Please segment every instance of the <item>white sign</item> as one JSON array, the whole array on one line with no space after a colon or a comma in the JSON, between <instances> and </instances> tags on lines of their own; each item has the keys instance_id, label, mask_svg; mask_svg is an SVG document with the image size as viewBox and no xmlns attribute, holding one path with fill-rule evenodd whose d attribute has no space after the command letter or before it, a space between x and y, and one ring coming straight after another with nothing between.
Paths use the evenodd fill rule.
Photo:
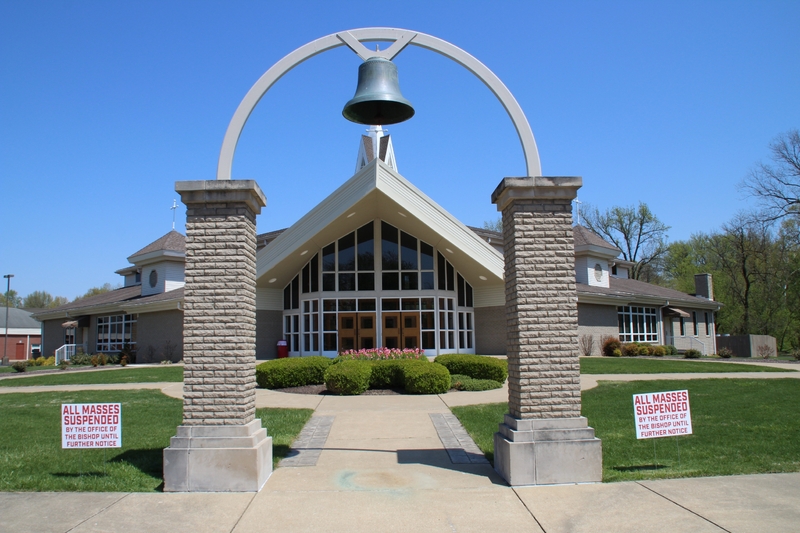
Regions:
<instances>
[{"instance_id":1,"label":"white sign","mask_svg":"<svg viewBox=\"0 0 800 533\"><path fill-rule=\"evenodd\" d=\"M657 438L692 434L692 426L689 401L688 390L638 394L633 395L633 400L637 439Z\"/></svg>"},{"instance_id":2,"label":"white sign","mask_svg":"<svg viewBox=\"0 0 800 533\"><path fill-rule=\"evenodd\" d=\"M121 403L100 403L98 404L62 404L61 412L62 428L62 448L76 449L81 448L121 448Z\"/></svg>"}]
</instances>

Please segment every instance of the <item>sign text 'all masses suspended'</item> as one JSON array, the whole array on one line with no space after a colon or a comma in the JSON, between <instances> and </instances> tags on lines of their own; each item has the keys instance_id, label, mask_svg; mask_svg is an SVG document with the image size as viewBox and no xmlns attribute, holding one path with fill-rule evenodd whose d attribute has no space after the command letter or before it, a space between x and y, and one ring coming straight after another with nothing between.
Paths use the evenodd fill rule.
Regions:
<instances>
[{"instance_id":1,"label":"sign text 'all masses suspended'","mask_svg":"<svg viewBox=\"0 0 800 533\"><path fill-rule=\"evenodd\" d=\"M62 404L61 412L62 432L62 449L121 448L121 403L100 403L98 404Z\"/></svg>"},{"instance_id":2,"label":"sign text 'all masses suspended'","mask_svg":"<svg viewBox=\"0 0 800 533\"><path fill-rule=\"evenodd\" d=\"M657 438L692 434L692 426L688 390L635 394L633 398L634 411L637 439Z\"/></svg>"}]
</instances>

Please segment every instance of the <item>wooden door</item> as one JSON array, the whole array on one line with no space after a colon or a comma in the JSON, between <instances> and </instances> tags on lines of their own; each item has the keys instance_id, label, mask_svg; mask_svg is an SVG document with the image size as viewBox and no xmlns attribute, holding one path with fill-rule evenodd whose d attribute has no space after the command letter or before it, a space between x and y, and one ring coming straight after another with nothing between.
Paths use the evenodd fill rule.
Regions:
<instances>
[{"instance_id":1,"label":"wooden door","mask_svg":"<svg viewBox=\"0 0 800 533\"><path fill-rule=\"evenodd\" d=\"M401 315L401 326L402 348L418 348L420 345L420 333L419 312L403 312Z\"/></svg>"},{"instance_id":2,"label":"wooden door","mask_svg":"<svg viewBox=\"0 0 800 533\"><path fill-rule=\"evenodd\" d=\"M376 333L375 313L358 313L358 345L359 349L371 349L376 347L375 343Z\"/></svg>"},{"instance_id":3,"label":"wooden door","mask_svg":"<svg viewBox=\"0 0 800 533\"><path fill-rule=\"evenodd\" d=\"M382 334L383 346L387 348L401 348L401 314L398 312L384 312L382 315Z\"/></svg>"},{"instance_id":4,"label":"wooden door","mask_svg":"<svg viewBox=\"0 0 800 533\"><path fill-rule=\"evenodd\" d=\"M339 352L356 349L357 332L357 313L341 313L338 318L339 322L338 332L339 336Z\"/></svg>"}]
</instances>

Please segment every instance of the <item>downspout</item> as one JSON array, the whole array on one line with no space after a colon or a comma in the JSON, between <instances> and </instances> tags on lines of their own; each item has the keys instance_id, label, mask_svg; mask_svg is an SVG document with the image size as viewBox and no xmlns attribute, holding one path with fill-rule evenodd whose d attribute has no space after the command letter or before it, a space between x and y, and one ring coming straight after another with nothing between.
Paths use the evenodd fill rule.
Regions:
<instances>
[{"instance_id":1,"label":"downspout","mask_svg":"<svg viewBox=\"0 0 800 533\"><path fill-rule=\"evenodd\" d=\"M660 323L661 335L661 346L665 345L666 337L663 309L669 306L669 302L670 301L666 300L664 305L660 307L659 312Z\"/></svg>"}]
</instances>

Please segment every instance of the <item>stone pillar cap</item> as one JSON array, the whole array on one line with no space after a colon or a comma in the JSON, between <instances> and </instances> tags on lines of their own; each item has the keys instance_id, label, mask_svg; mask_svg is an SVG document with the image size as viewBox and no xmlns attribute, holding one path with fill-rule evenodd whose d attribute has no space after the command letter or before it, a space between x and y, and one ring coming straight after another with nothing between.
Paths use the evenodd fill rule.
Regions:
<instances>
[{"instance_id":1,"label":"stone pillar cap","mask_svg":"<svg viewBox=\"0 0 800 533\"><path fill-rule=\"evenodd\" d=\"M518 199L540 198L545 199L566 199L571 200L577 197L577 191L582 185L582 177L549 177L538 176L534 177L508 177L503 179L494 191L491 198L492 202L497 205L497 210L502 211L508 203Z\"/></svg>"},{"instance_id":2,"label":"stone pillar cap","mask_svg":"<svg viewBox=\"0 0 800 533\"><path fill-rule=\"evenodd\" d=\"M208 203L245 203L256 215L261 213L261 208L266 206L267 199L255 180L196 180L194 181L179 181L175 183L175 189L181 196L181 200L185 205Z\"/></svg>"}]
</instances>

